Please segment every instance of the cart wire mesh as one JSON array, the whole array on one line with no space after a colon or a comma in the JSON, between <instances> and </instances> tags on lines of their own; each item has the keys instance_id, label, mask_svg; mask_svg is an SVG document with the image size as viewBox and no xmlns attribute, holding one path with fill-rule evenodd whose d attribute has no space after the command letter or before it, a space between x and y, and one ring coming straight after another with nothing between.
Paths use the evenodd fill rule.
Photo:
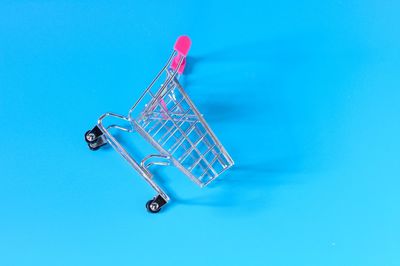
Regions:
<instances>
[{"instance_id":1,"label":"cart wire mesh","mask_svg":"<svg viewBox=\"0 0 400 266\"><path fill-rule=\"evenodd\" d=\"M169 156L172 163L199 185L204 186L208 184L233 165L233 162L192 102L178 82L176 78L171 78L170 70L166 70L168 83L160 86L158 90L154 93L150 90L147 92L149 101L144 107L142 112L132 120L137 131L144 137L157 149L162 151L163 155Z\"/></svg>"}]
</instances>

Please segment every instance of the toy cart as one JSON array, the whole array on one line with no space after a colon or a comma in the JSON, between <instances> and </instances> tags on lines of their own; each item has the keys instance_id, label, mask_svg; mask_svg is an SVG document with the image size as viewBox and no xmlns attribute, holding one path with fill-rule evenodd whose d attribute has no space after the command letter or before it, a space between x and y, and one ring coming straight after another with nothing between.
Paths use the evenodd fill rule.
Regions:
<instances>
[{"instance_id":1,"label":"toy cart","mask_svg":"<svg viewBox=\"0 0 400 266\"><path fill-rule=\"evenodd\" d=\"M191 45L191 40L186 36L180 36L175 44L174 50L165 65L125 116L113 113L105 113L99 118L96 126L85 133L85 140L91 150L96 150L107 144L111 145L150 185L158 194L146 203L147 210L152 213L157 213L170 199L167 195L154 180L149 168L153 165L173 165L202 188L211 182L228 169L233 166L234 162L219 141L186 93L178 81L185 68L187 55ZM110 133L112 128L131 133L136 131L155 148L157 153L149 155L142 159L140 163L133 158L116 138ZM106 126L103 121L107 118L115 118L123 123ZM165 74L165 79L160 78Z\"/></svg>"}]
</instances>

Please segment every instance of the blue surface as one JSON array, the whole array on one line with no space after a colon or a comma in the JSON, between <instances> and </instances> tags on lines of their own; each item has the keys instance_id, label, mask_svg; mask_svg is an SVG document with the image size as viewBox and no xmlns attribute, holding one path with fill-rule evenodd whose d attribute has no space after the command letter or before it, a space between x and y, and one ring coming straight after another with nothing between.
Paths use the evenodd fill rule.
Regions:
<instances>
[{"instance_id":1,"label":"blue surface","mask_svg":"<svg viewBox=\"0 0 400 266\"><path fill-rule=\"evenodd\" d=\"M399 196L400 174L399 138L400 134L400 36L399 1L292 1L258 1L195 1L133 1L109 3L104 1L0 1L0 119L1 123L0 186L0 265L345 265L400 265ZM107 111L125 113L167 58L177 35L190 34L193 44L183 85L236 162L236 167L203 191L173 168L157 171L160 181L171 193L173 200L161 215L149 215L144 209L144 202L155 194L130 166L110 148L94 153L88 150L83 140L83 133L95 124L98 116Z\"/></svg>"}]
</instances>

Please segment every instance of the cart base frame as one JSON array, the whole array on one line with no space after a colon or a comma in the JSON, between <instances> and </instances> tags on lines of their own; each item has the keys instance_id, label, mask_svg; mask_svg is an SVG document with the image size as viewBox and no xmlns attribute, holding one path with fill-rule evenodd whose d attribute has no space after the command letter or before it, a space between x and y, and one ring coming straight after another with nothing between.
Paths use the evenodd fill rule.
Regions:
<instances>
[{"instance_id":1,"label":"cart base frame","mask_svg":"<svg viewBox=\"0 0 400 266\"><path fill-rule=\"evenodd\" d=\"M135 161L129 153L117 140L111 133L109 129L115 128L127 132L133 132L135 131L133 127L125 127L120 125L114 124L107 126L105 126L103 122L106 118L112 117L130 123L129 117L109 112L102 115L98 120L97 125L85 133L85 140L91 150L95 151L108 144L116 150L145 180L156 192L158 194L146 203L146 207L149 212L156 213L160 211L163 206L167 204L170 200L169 196L164 191L157 183L153 181L153 176L148 168L153 165L170 165L169 158L170 157L159 154L153 154L145 157L140 164ZM147 162L153 158L159 158L165 161L151 162Z\"/></svg>"}]
</instances>

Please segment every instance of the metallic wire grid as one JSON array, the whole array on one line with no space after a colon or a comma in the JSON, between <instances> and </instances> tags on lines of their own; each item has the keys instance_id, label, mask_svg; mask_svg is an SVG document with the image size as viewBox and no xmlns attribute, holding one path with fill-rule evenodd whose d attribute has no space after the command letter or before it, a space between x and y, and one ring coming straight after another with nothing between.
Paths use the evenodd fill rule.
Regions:
<instances>
[{"instance_id":1,"label":"metallic wire grid","mask_svg":"<svg viewBox=\"0 0 400 266\"><path fill-rule=\"evenodd\" d=\"M151 102L145 105L142 112L133 120L140 134L164 154L170 156L173 164L179 168L194 181L201 186L207 185L233 164L232 161L205 121L197 110L193 103L179 84L177 79L173 78L168 84L163 84L155 95L149 91L151 98ZM167 69L167 78L173 74Z\"/></svg>"},{"instance_id":2,"label":"metallic wire grid","mask_svg":"<svg viewBox=\"0 0 400 266\"><path fill-rule=\"evenodd\" d=\"M197 109L180 84L178 72L186 57L174 50L165 65L131 108L126 116L110 113L106 113L99 118L97 126L85 135L90 148L94 148L108 143L130 163L135 170L156 190L160 198L154 198L152 204L157 203L164 204L169 201L169 197L154 180L149 168L153 165L173 165L199 185L203 187L211 182L234 164L231 158ZM130 133L136 131L156 149L159 154L150 154L138 163L109 130L118 129ZM104 120L109 117L123 121L124 125L113 124L108 126L104 126ZM99 130L101 133L97 138L95 137ZM175 67L170 63L174 60Z\"/></svg>"}]
</instances>

